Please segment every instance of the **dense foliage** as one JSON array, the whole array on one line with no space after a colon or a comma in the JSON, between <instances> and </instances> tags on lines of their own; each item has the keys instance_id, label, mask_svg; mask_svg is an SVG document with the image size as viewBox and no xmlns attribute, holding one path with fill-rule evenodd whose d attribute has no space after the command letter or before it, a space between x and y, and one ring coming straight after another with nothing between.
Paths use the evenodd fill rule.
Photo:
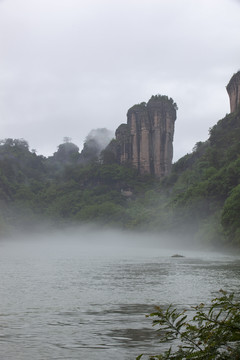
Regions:
<instances>
[{"instance_id":1,"label":"dense foliage","mask_svg":"<svg viewBox=\"0 0 240 360\"><path fill-rule=\"evenodd\" d=\"M240 358L240 303L234 299L233 293L229 295L221 289L221 295L217 298L213 299L211 305L207 306L203 304L194 307L195 313L194 317L190 321L186 311L179 312L171 306L164 310L158 306L155 312L149 315L154 318L153 325L159 327L160 334L159 337L161 342L171 343L177 340L174 351L171 346L167 351L159 355L154 355L147 357L151 360L168 360L172 359L176 360L189 359L209 360L213 359L230 360L236 360ZM143 359L143 353L137 357L137 360Z\"/></svg>"},{"instance_id":2,"label":"dense foliage","mask_svg":"<svg viewBox=\"0 0 240 360\"><path fill-rule=\"evenodd\" d=\"M156 231L171 231L178 234L189 235L193 242L202 239L214 245L240 246L240 220L239 216L240 204L240 111L228 115L210 129L209 139L205 142L198 142L191 153L186 155L174 164L171 175L160 181L149 176L140 177L133 168L118 165L108 152L100 154L100 143L92 136L88 138L81 153L78 148L67 139L52 156L47 158L36 155L35 151L30 151L27 142L22 139L5 139L0 142L0 233L5 234L11 229L21 226L25 228L30 227L41 219L45 219L54 224L89 222L93 221L103 225L112 225L130 229L140 229ZM102 137L106 138L106 131L101 130Z\"/></svg>"}]
</instances>

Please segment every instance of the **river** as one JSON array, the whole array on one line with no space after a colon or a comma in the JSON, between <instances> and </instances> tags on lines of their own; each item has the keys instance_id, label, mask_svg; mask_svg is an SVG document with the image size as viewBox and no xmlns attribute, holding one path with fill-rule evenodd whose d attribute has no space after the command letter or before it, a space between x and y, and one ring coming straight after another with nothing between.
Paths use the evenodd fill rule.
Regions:
<instances>
[{"instance_id":1,"label":"river","mask_svg":"<svg viewBox=\"0 0 240 360\"><path fill-rule=\"evenodd\" d=\"M155 305L166 306L171 303L180 308L188 308L201 302L208 302L222 288L228 291L240 292L240 257L212 252L181 250L175 245L167 246L168 241L162 242L145 235L131 235L124 233L79 230L39 235L0 242L0 269L1 273L0 292L0 358L6 360L77 360L81 359L94 360L127 360L134 359L141 353L159 353L161 348L150 320L144 316L153 311ZM176 252L183 254L182 258L171 257Z\"/></svg>"}]
</instances>

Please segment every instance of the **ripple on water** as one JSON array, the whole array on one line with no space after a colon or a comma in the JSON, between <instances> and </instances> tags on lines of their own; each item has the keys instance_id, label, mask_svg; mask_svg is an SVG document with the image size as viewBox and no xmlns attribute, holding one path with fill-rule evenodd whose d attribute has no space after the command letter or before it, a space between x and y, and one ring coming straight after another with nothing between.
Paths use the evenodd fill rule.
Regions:
<instances>
[{"instance_id":1,"label":"ripple on water","mask_svg":"<svg viewBox=\"0 0 240 360\"><path fill-rule=\"evenodd\" d=\"M140 255L124 253L112 256L100 257L89 255L80 256L76 249L72 246L73 253L55 250L54 255L45 258L43 251L32 259L30 255L19 253L17 258L3 251L0 254L1 283L0 326L1 358L5 360L58 360L62 359L77 360L84 358L91 360L102 358L106 360L133 360L140 352L158 352L160 347L158 340L159 334L151 327L151 319L144 317L153 311L155 305L167 306L172 303L181 309L185 308L189 310L192 305L210 300L220 288L238 292L240 281L240 262L236 258L213 255L193 254L184 258L171 258L171 253L167 256L159 254L154 250L151 255L149 251Z\"/></svg>"}]
</instances>

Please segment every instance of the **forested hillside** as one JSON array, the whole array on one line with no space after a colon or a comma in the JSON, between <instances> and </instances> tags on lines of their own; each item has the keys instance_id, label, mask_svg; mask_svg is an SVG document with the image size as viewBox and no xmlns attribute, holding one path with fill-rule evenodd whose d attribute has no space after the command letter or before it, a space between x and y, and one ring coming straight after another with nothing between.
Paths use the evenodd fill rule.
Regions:
<instances>
[{"instance_id":1,"label":"forested hillside","mask_svg":"<svg viewBox=\"0 0 240 360\"><path fill-rule=\"evenodd\" d=\"M191 154L187 154L173 165L171 175L160 181L150 176L139 176L134 169L116 164L109 153L100 152L99 148L93 139L85 144L81 154L77 146L68 140L59 146L57 152L47 158L36 155L35 151L30 151L27 142L21 139L5 139L0 142L0 234L4 236L17 229L31 229L38 224L47 221L51 226L60 225L93 222L103 226L116 226L127 229L141 229L147 231L165 231L188 236L196 242L202 240L213 245L240 246L240 109L236 113L231 113L217 123L210 131L208 141L197 143Z\"/></svg>"}]
</instances>

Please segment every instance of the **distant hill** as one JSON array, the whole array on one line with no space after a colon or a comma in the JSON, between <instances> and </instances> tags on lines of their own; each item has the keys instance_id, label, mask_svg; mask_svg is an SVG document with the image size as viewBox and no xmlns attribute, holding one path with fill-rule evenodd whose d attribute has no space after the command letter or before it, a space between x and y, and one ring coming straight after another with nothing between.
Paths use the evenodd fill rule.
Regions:
<instances>
[{"instance_id":1,"label":"distant hill","mask_svg":"<svg viewBox=\"0 0 240 360\"><path fill-rule=\"evenodd\" d=\"M58 150L53 156L46 158L29 150L28 143L22 139L4 139L0 143L0 235L5 236L15 230L31 230L41 222L48 222L50 226L93 222L103 226L115 226L126 229L136 229L148 232L166 232L189 238L193 242L203 242L218 247L240 247L240 107L238 103L235 111L227 115L209 130L209 138L204 142L198 142L191 153L186 155L173 164L171 174L160 180L148 174L140 176L135 168L128 165L119 164L105 152L100 153L101 149L92 137L88 138L83 150L80 154L78 147L69 141L59 145Z\"/></svg>"}]
</instances>

